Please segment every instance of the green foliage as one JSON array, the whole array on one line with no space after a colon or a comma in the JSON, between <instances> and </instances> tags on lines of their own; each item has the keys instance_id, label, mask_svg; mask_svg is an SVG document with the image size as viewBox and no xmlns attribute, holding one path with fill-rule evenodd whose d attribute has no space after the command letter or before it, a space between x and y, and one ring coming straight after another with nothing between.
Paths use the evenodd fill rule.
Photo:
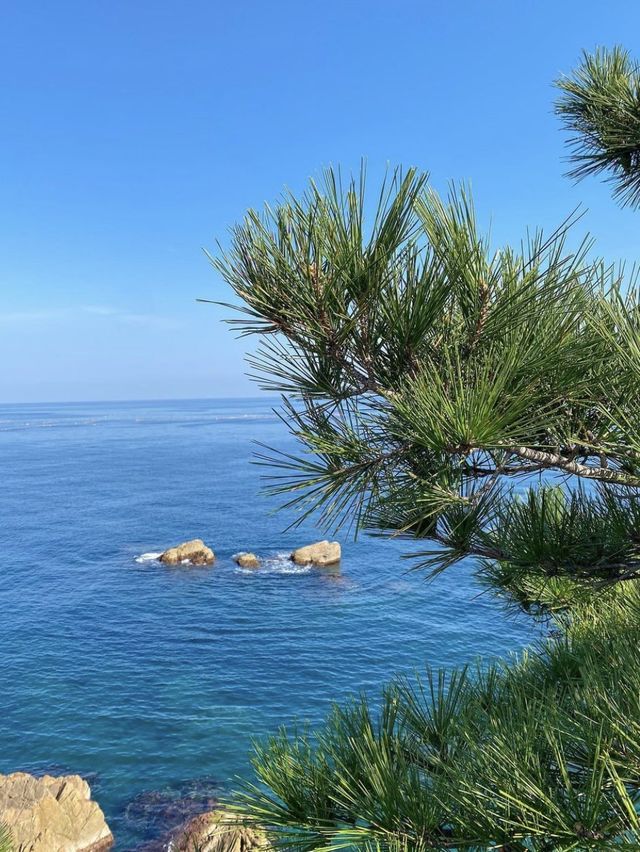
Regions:
<instances>
[{"instance_id":1,"label":"green foliage","mask_svg":"<svg viewBox=\"0 0 640 852\"><path fill-rule=\"evenodd\" d=\"M290 849L350 848L396 850L541 850L637 849L640 842L640 703L640 670L636 663L640 634L640 599L636 591L620 587L591 604L576 608L563 633L509 664L496 663L478 671L430 672L418 685L400 680L387 689L379 714L372 713L364 699L335 710L325 727L312 736L281 733L257 747L254 762L259 784L246 785L235 801L245 817L270 826L273 839Z\"/></svg>"},{"instance_id":2,"label":"green foliage","mask_svg":"<svg viewBox=\"0 0 640 852\"><path fill-rule=\"evenodd\" d=\"M591 522L618 530L627 490L640 484L640 447L633 424L640 419L638 315L636 294L621 298L622 280L613 270L586 260L587 242L572 252L567 246L567 222L547 239L537 233L519 248L494 250L479 228L468 192L453 189L445 202L426 186L426 176L398 170L384 186L372 211L366 199L364 174L342 187L339 174L331 170L300 199L289 197L262 216L252 212L234 231L230 251L213 261L242 301L240 318L233 321L243 334L257 333L261 341L251 364L263 387L286 394L283 418L302 444L302 454L276 457L266 449L260 460L281 470L271 480L274 493L290 495L287 505L298 507L301 519L316 511L326 526L350 525L432 540L433 546L420 563L437 571L469 555L497 563L482 573L502 590L512 581L515 599L522 592L521 572L531 569L542 579L599 583L631 574L635 563L635 539L621 550L614 531L603 540L583 534ZM554 470L575 480L599 483L599 495L575 486L560 524L525 525L530 506L523 510L514 495L533 479ZM637 535L631 519L624 532ZM541 531L552 536L541 546Z\"/></svg>"},{"instance_id":3,"label":"green foliage","mask_svg":"<svg viewBox=\"0 0 640 852\"><path fill-rule=\"evenodd\" d=\"M524 581L531 590L536 585L541 590L553 581L557 590L571 588L576 595L583 581L588 581L591 588L640 577L640 498L636 493L601 487L588 493L580 487L571 492L559 486L546 485L528 489L525 494L485 497L492 513L488 523L477 514L478 502L445 510L442 519L453 516L447 525L441 523L441 548L422 554L426 566L452 563L465 553L471 552L485 557L481 575L489 584L502 590L521 589Z\"/></svg>"},{"instance_id":4,"label":"green foliage","mask_svg":"<svg viewBox=\"0 0 640 852\"><path fill-rule=\"evenodd\" d=\"M454 187L445 201L428 188L426 175L396 170L372 205L366 198L364 173L343 185L339 173L330 170L299 199L289 195L274 209L251 213L233 232L230 250L212 261L240 300L236 329L261 339L251 367L264 388L284 394L282 418L301 443L300 454L276 454L264 447L260 463L278 467L270 486L304 517L317 512L321 523L416 538L416 566L435 574L471 556L481 582L513 606L555 619L556 635L511 663L432 673L416 685L402 680L389 686L376 714L364 698L336 710L316 734L282 732L255 748L256 784L246 785L235 806L244 818L267 826L275 842L290 849L428 850L526 852L640 848L640 593L633 582L640 576L640 310L636 282L589 258L590 242L568 248L569 220L548 238L536 233L517 247L494 248L478 226L469 192ZM557 109L572 134L574 177L606 171L624 203L640 205L640 69L618 48L587 55L572 77L561 79Z\"/></svg>"},{"instance_id":5,"label":"green foliage","mask_svg":"<svg viewBox=\"0 0 640 852\"><path fill-rule=\"evenodd\" d=\"M556 83L562 93L556 104L556 110L570 134L569 141L573 166L570 176L580 179L591 174L608 173L607 179L614 184L614 195L624 203L637 207L640 202L640 68L621 47L615 47L611 50L599 49L592 54L585 53L581 63L571 76L562 78Z\"/></svg>"},{"instance_id":6,"label":"green foliage","mask_svg":"<svg viewBox=\"0 0 640 852\"><path fill-rule=\"evenodd\" d=\"M9 829L6 825L0 823L0 852L13 852L13 847L11 831Z\"/></svg>"}]
</instances>

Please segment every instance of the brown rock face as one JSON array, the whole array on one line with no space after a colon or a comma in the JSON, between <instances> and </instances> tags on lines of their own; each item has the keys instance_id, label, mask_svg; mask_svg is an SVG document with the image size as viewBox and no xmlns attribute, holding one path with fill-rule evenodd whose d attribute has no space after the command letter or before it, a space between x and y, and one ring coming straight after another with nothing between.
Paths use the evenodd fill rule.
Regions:
<instances>
[{"instance_id":1,"label":"brown rock face","mask_svg":"<svg viewBox=\"0 0 640 852\"><path fill-rule=\"evenodd\" d=\"M215 560L214 552L200 539L194 539L167 550L159 557L160 561L166 564L175 565L187 562L193 565L203 565L212 564Z\"/></svg>"},{"instance_id":2,"label":"brown rock face","mask_svg":"<svg viewBox=\"0 0 640 852\"><path fill-rule=\"evenodd\" d=\"M241 567L254 569L259 567L260 563L258 558L255 554L251 553L244 553L244 552L236 555L234 558L237 564Z\"/></svg>"},{"instance_id":3,"label":"brown rock face","mask_svg":"<svg viewBox=\"0 0 640 852\"><path fill-rule=\"evenodd\" d=\"M307 565L311 564L319 566L327 566L335 564L339 562L341 558L341 547L339 542L330 542L326 540L302 547L294 551L291 555L292 560L297 564L302 565Z\"/></svg>"},{"instance_id":4,"label":"brown rock face","mask_svg":"<svg viewBox=\"0 0 640 852\"><path fill-rule=\"evenodd\" d=\"M113 842L113 837L96 802L92 801L89 785L78 775L54 777L46 775L39 779L26 773L18 772L8 775L0 775L0 822L5 823L11 832L12 852L101 852L110 848Z\"/></svg>"},{"instance_id":5,"label":"brown rock face","mask_svg":"<svg viewBox=\"0 0 640 852\"><path fill-rule=\"evenodd\" d=\"M259 829L238 824L234 816L223 811L213 811L194 817L171 844L171 849L177 852L231 852L249 852L260 849L266 851L269 847L266 837Z\"/></svg>"}]
</instances>

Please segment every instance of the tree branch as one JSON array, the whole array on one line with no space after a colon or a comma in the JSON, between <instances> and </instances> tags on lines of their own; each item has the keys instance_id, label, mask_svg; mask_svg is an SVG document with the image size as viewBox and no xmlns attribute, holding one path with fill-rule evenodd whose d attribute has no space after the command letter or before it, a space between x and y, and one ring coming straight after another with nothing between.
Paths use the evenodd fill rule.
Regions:
<instances>
[{"instance_id":1,"label":"tree branch","mask_svg":"<svg viewBox=\"0 0 640 852\"><path fill-rule=\"evenodd\" d=\"M585 465L558 454L545 452L522 446L513 446L507 448L510 453L534 463L545 469L559 469L584 478L607 482L634 487L640 487L640 479L615 469Z\"/></svg>"}]
</instances>

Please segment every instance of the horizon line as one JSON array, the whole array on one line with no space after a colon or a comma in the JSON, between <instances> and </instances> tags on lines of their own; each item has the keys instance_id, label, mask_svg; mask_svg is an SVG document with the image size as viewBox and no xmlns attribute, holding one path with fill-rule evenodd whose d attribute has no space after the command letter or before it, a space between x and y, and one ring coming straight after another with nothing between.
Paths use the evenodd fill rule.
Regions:
<instances>
[{"instance_id":1,"label":"horizon line","mask_svg":"<svg viewBox=\"0 0 640 852\"><path fill-rule=\"evenodd\" d=\"M5 406L34 405L71 405L117 403L189 402L220 401L279 400L279 396L263 394L256 396L218 396L196 397L176 397L122 398L75 400L64 400L0 401L0 407Z\"/></svg>"}]
</instances>

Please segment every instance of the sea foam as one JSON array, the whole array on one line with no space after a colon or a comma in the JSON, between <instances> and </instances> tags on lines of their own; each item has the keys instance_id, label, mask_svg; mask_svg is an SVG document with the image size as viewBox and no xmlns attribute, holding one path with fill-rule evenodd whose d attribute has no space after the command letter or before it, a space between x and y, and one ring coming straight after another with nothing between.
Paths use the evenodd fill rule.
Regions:
<instances>
[{"instance_id":1,"label":"sea foam","mask_svg":"<svg viewBox=\"0 0 640 852\"><path fill-rule=\"evenodd\" d=\"M313 566L301 566L296 564L292 561L290 552L281 552L269 557L262 559L259 569L236 567L236 572L244 574L260 575L269 574L293 574L298 575L311 573Z\"/></svg>"},{"instance_id":2,"label":"sea foam","mask_svg":"<svg viewBox=\"0 0 640 852\"><path fill-rule=\"evenodd\" d=\"M146 552L135 558L135 563L144 563L157 560L162 555L162 551L160 552Z\"/></svg>"}]
</instances>

